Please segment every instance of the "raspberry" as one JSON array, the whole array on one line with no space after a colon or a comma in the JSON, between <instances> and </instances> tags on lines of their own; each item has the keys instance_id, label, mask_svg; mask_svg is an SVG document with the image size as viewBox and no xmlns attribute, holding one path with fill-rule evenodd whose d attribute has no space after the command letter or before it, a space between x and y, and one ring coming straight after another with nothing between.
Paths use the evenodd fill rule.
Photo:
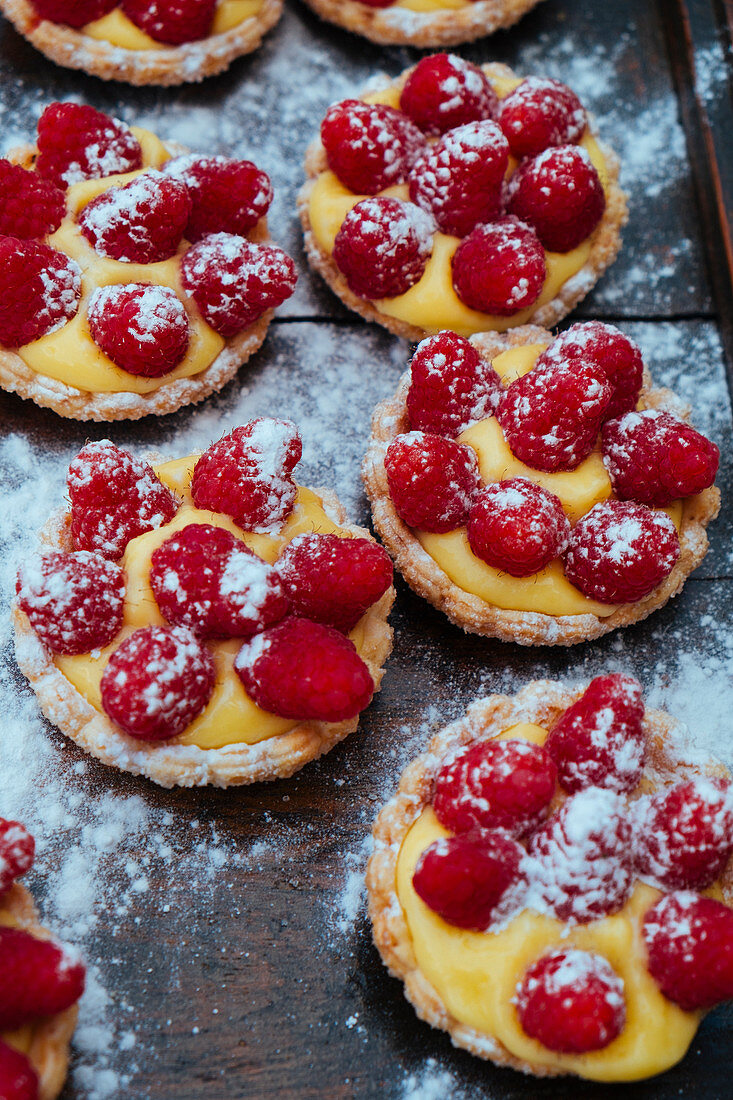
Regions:
<instances>
[{"instance_id":1,"label":"raspberry","mask_svg":"<svg viewBox=\"0 0 733 1100\"><path fill-rule=\"evenodd\" d=\"M80 998L85 985L85 968L79 959L67 948L52 940L38 939L22 929L0 926L0 1031L13 1030L44 1016L51 1016L68 1008Z\"/></svg>"},{"instance_id":2,"label":"raspberry","mask_svg":"<svg viewBox=\"0 0 733 1100\"><path fill-rule=\"evenodd\" d=\"M420 60L408 77L401 93L400 107L427 135L436 136L466 123L496 117L499 101L488 79L478 67L453 54L439 53Z\"/></svg>"},{"instance_id":3,"label":"raspberry","mask_svg":"<svg viewBox=\"0 0 733 1100\"><path fill-rule=\"evenodd\" d=\"M289 602L283 585L275 569L260 558L229 531L209 524L190 524L171 536L152 553L149 577L155 598L162 613L171 624L188 627L200 637L248 636L278 621L288 612Z\"/></svg>"},{"instance_id":4,"label":"raspberry","mask_svg":"<svg viewBox=\"0 0 733 1100\"><path fill-rule=\"evenodd\" d=\"M61 327L77 313L81 290L81 270L75 261L46 245L7 237L0 237L0 342L9 348L21 347L46 335Z\"/></svg>"},{"instance_id":5,"label":"raspberry","mask_svg":"<svg viewBox=\"0 0 733 1100\"><path fill-rule=\"evenodd\" d=\"M510 316L532 305L540 295L546 278L545 254L536 235L529 226L512 217L504 217L490 224L477 226L459 245L452 258L452 276L454 290L464 304L480 312L502 316Z\"/></svg>"},{"instance_id":6,"label":"raspberry","mask_svg":"<svg viewBox=\"0 0 733 1100\"><path fill-rule=\"evenodd\" d=\"M269 177L251 161L230 159L222 156L201 156L197 154L188 154L170 160L163 165L164 173L180 180L187 186L193 205L185 233L187 239L193 243L209 233L225 232L243 236L266 214L272 200L273 192Z\"/></svg>"},{"instance_id":7,"label":"raspberry","mask_svg":"<svg viewBox=\"0 0 733 1100\"><path fill-rule=\"evenodd\" d=\"M184 306L174 291L170 287L132 283L127 285L116 285L95 289L88 306L88 318L91 335L97 345L118 366L135 376L160 377L174 369L185 356L189 343L189 322Z\"/></svg>"},{"instance_id":8,"label":"raspberry","mask_svg":"<svg viewBox=\"0 0 733 1100\"><path fill-rule=\"evenodd\" d=\"M38 153L34 169L43 177L64 188L86 179L101 178L114 174L134 171L142 167L142 150L131 130L123 123L90 106L71 103L52 103L44 111L38 123Z\"/></svg>"},{"instance_id":9,"label":"raspberry","mask_svg":"<svg viewBox=\"0 0 733 1100\"><path fill-rule=\"evenodd\" d=\"M122 624L125 589L125 577L121 568L98 554L81 551L72 553L50 552L21 566L16 585L19 605L26 614L33 629L44 645L54 653L67 654L84 653L107 645L118 632Z\"/></svg>"},{"instance_id":10,"label":"raspberry","mask_svg":"<svg viewBox=\"0 0 733 1100\"><path fill-rule=\"evenodd\" d=\"M184 627L169 628L150 626L135 630L112 654L101 678L100 687L102 706L106 714L127 734L136 739L156 741L171 739L181 733L207 705L215 686L215 667L212 657L200 644L193 633Z\"/></svg>"},{"instance_id":11,"label":"raspberry","mask_svg":"<svg viewBox=\"0 0 733 1100\"><path fill-rule=\"evenodd\" d=\"M601 918L621 909L630 894L634 878L630 850L632 831L625 799L613 791L591 787L570 796L530 839L529 852L536 860L536 890L551 913L562 921L576 921L582 923Z\"/></svg>"},{"instance_id":12,"label":"raspberry","mask_svg":"<svg viewBox=\"0 0 733 1100\"><path fill-rule=\"evenodd\" d=\"M364 538L343 538L333 534L308 533L299 535L286 546L275 565L285 585L295 614L349 633L365 612L391 587L393 576L392 563L386 551L372 540Z\"/></svg>"},{"instance_id":13,"label":"raspberry","mask_svg":"<svg viewBox=\"0 0 733 1100\"><path fill-rule=\"evenodd\" d=\"M0 897L11 886L16 879L23 876L33 865L35 850L35 842L33 837L21 823L0 818Z\"/></svg>"},{"instance_id":14,"label":"raspberry","mask_svg":"<svg viewBox=\"0 0 733 1100\"><path fill-rule=\"evenodd\" d=\"M472 552L492 567L506 572L515 577L523 577L536 573L565 551L568 544L570 526L559 498L547 490L523 478L511 478L483 488L472 506L467 526L467 533Z\"/></svg>"},{"instance_id":15,"label":"raspberry","mask_svg":"<svg viewBox=\"0 0 733 1100\"><path fill-rule=\"evenodd\" d=\"M374 690L374 683L367 667L359 656L353 643L338 631L303 618L290 617L259 634L243 646L235 659L234 667L250 697L260 708L286 718L332 722L341 722L354 717L370 703Z\"/></svg>"},{"instance_id":16,"label":"raspberry","mask_svg":"<svg viewBox=\"0 0 733 1100\"><path fill-rule=\"evenodd\" d=\"M164 3L152 3L148 0L122 0L122 10L133 23L157 42L175 46L207 37L210 33L217 0L168 0Z\"/></svg>"},{"instance_id":17,"label":"raspberry","mask_svg":"<svg viewBox=\"0 0 733 1100\"><path fill-rule=\"evenodd\" d=\"M418 345L411 362L411 381L407 396L407 409L411 429L454 437L471 424L492 416L503 390L500 379L490 362L483 358L466 338L449 331L444 331L425 339Z\"/></svg>"},{"instance_id":18,"label":"raspberry","mask_svg":"<svg viewBox=\"0 0 733 1100\"><path fill-rule=\"evenodd\" d=\"M563 713L546 741L546 748L557 765L560 784L568 793L592 786L602 787L618 792L632 791L640 781L646 753L646 742L643 726L644 708L641 685L635 678L621 673L596 677L576 702Z\"/></svg>"},{"instance_id":19,"label":"raspberry","mask_svg":"<svg viewBox=\"0 0 733 1100\"><path fill-rule=\"evenodd\" d=\"M354 193L372 195L388 187L405 181L412 165L425 148L425 138L417 126L400 111L382 104L369 104L351 99L334 105L329 108L321 125L321 139L324 146L329 167L344 186Z\"/></svg>"},{"instance_id":20,"label":"raspberry","mask_svg":"<svg viewBox=\"0 0 733 1100\"><path fill-rule=\"evenodd\" d=\"M118 4L118 0L32 0L33 7L41 18L56 23L70 26L78 30L88 23L98 20L111 11Z\"/></svg>"},{"instance_id":21,"label":"raspberry","mask_svg":"<svg viewBox=\"0 0 733 1100\"><path fill-rule=\"evenodd\" d=\"M547 148L577 143L583 137L587 124L587 117L581 102L572 90L557 80L531 77L525 79L500 102L497 117L498 122L507 138L513 155L518 159L536 156Z\"/></svg>"},{"instance_id":22,"label":"raspberry","mask_svg":"<svg viewBox=\"0 0 733 1100\"><path fill-rule=\"evenodd\" d=\"M6 1100L39 1100L39 1080L35 1070L26 1056L0 1039L0 1095Z\"/></svg>"},{"instance_id":23,"label":"raspberry","mask_svg":"<svg viewBox=\"0 0 733 1100\"><path fill-rule=\"evenodd\" d=\"M432 251L434 222L419 206L393 198L370 198L357 203L349 212L340 227L334 242L333 258L353 293L363 298L378 299L395 297L404 293L422 278Z\"/></svg>"},{"instance_id":24,"label":"raspberry","mask_svg":"<svg viewBox=\"0 0 733 1100\"><path fill-rule=\"evenodd\" d=\"M548 1049L562 1053L578 1054L605 1048L622 1032L626 1022L624 983L604 957L588 952L571 948L546 954L532 964L517 987L515 1002L521 1025L525 1032Z\"/></svg>"},{"instance_id":25,"label":"raspberry","mask_svg":"<svg viewBox=\"0 0 733 1100\"><path fill-rule=\"evenodd\" d=\"M733 910L721 902L685 890L662 897L645 915L642 930L648 953L648 969L664 996L688 1012L709 1008L733 997Z\"/></svg>"},{"instance_id":26,"label":"raspberry","mask_svg":"<svg viewBox=\"0 0 733 1100\"><path fill-rule=\"evenodd\" d=\"M120 187L113 187L90 201L80 212L77 219L81 232L99 255L120 261L145 264L166 260L175 253L181 241L191 210L191 201L185 184L158 171L150 170Z\"/></svg>"},{"instance_id":27,"label":"raspberry","mask_svg":"<svg viewBox=\"0 0 733 1100\"><path fill-rule=\"evenodd\" d=\"M502 185L508 162L509 151L507 142L497 124L489 119L469 123L449 131L433 144L413 166L409 178L410 200L431 213L443 233L462 237L469 233L477 223L489 222L501 213Z\"/></svg>"},{"instance_id":28,"label":"raspberry","mask_svg":"<svg viewBox=\"0 0 733 1100\"><path fill-rule=\"evenodd\" d=\"M508 189L507 210L529 224L535 231L542 244L548 251L563 253L570 251L591 235L603 216L605 208L605 196L599 176L585 148L572 145L566 145L549 149L533 159L523 163L512 177Z\"/></svg>"},{"instance_id":29,"label":"raspberry","mask_svg":"<svg viewBox=\"0 0 733 1100\"><path fill-rule=\"evenodd\" d=\"M622 500L632 500L652 506L662 507L678 499L699 493L713 484L719 463L719 448L690 426L666 412L649 409L641 412L630 412L604 425L602 436L603 461L611 479L615 495Z\"/></svg>"},{"instance_id":30,"label":"raspberry","mask_svg":"<svg viewBox=\"0 0 733 1100\"><path fill-rule=\"evenodd\" d=\"M292 295L297 279L294 263L286 253L274 246L254 243L233 234L217 233L208 235L187 251L182 260L181 269L184 288L191 294L208 324L227 340L257 321L268 310L278 306Z\"/></svg>"},{"instance_id":31,"label":"raspberry","mask_svg":"<svg viewBox=\"0 0 733 1100\"><path fill-rule=\"evenodd\" d=\"M430 532L444 533L456 529L464 524L480 485L476 454L471 448L429 433L412 432L398 436L389 446L384 460L390 494L397 513L408 526L421 528Z\"/></svg>"},{"instance_id":32,"label":"raspberry","mask_svg":"<svg viewBox=\"0 0 733 1100\"><path fill-rule=\"evenodd\" d=\"M291 475L302 454L302 443L296 427L289 421L266 418L258 418L234 429L208 448L195 464L191 485L192 496L196 507L226 513L244 530L265 532L277 530L292 512L297 491Z\"/></svg>"},{"instance_id":33,"label":"raspberry","mask_svg":"<svg viewBox=\"0 0 733 1100\"><path fill-rule=\"evenodd\" d=\"M496 414L512 453L522 462L537 470L555 472L575 469L593 450L612 391L602 370L591 363L574 363L536 367L528 373L512 382L503 395Z\"/></svg>"},{"instance_id":34,"label":"raspberry","mask_svg":"<svg viewBox=\"0 0 733 1100\"><path fill-rule=\"evenodd\" d=\"M412 879L414 890L427 906L450 925L480 932L489 926L503 898L520 877L520 865L524 852L519 844L499 832L483 835L479 844L464 836L452 837L436 841L423 851L417 863Z\"/></svg>"},{"instance_id":35,"label":"raspberry","mask_svg":"<svg viewBox=\"0 0 733 1100\"><path fill-rule=\"evenodd\" d=\"M0 234L22 239L41 237L54 232L60 226L65 210L65 197L63 192L52 182L18 165L14 165L5 159L0 159Z\"/></svg>"},{"instance_id":36,"label":"raspberry","mask_svg":"<svg viewBox=\"0 0 733 1100\"><path fill-rule=\"evenodd\" d=\"M604 603L623 603L641 600L656 588L672 571L680 552L679 536L673 522L666 513L653 511L641 504L609 500L595 506L579 520L571 533L570 544L565 560L565 572L568 580L586 596Z\"/></svg>"},{"instance_id":37,"label":"raspberry","mask_svg":"<svg viewBox=\"0 0 733 1100\"><path fill-rule=\"evenodd\" d=\"M605 415L609 420L635 408L640 394L643 378L643 361L641 352L637 345L615 327L598 321L577 323L559 335L537 359L536 366L561 365L574 361L590 362L602 369L613 388L613 394Z\"/></svg>"},{"instance_id":38,"label":"raspberry","mask_svg":"<svg viewBox=\"0 0 733 1100\"><path fill-rule=\"evenodd\" d=\"M493 740L475 743L463 749L451 760L443 765L436 776L433 805L438 820L450 831L460 834L483 830L501 829L519 837L536 826L541 819L554 794L557 770L545 749L526 741L513 739L504 741Z\"/></svg>"},{"instance_id":39,"label":"raspberry","mask_svg":"<svg viewBox=\"0 0 733 1100\"><path fill-rule=\"evenodd\" d=\"M729 780L701 777L680 783L639 802L637 808L639 844L637 854L637 864L642 873L652 877L668 889L705 888L721 875L733 851L733 791Z\"/></svg>"},{"instance_id":40,"label":"raspberry","mask_svg":"<svg viewBox=\"0 0 733 1100\"><path fill-rule=\"evenodd\" d=\"M92 550L111 560L118 560L124 552L128 542L139 535L169 522L177 512L179 504L174 495L158 479L151 466L134 458L130 453L117 447L110 440L88 443L70 464L67 483L71 504L71 527L73 543L77 550Z\"/></svg>"}]
</instances>

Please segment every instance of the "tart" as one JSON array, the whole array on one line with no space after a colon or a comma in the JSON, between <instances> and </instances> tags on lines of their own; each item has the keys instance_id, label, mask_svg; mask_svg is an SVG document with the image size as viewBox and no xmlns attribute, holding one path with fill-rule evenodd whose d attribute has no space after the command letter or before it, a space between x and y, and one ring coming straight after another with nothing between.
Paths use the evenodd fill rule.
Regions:
<instances>
[{"instance_id":1,"label":"tart","mask_svg":"<svg viewBox=\"0 0 733 1100\"><path fill-rule=\"evenodd\" d=\"M491 64L479 68L449 53L427 57L393 81L381 80L378 89L330 107L321 126L321 136L306 153L307 180L297 202L310 263L348 308L412 341L447 328L466 336L483 331L503 331L529 322L550 327L566 315L588 292L617 255L627 214L626 197L618 185L619 164L615 154L598 140L592 123L574 92L559 82L532 77L521 80L505 65Z\"/></svg>"},{"instance_id":2,"label":"tart","mask_svg":"<svg viewBox=\"0 0 733 1100\"><path fill-rule=\"evenodd\" d=\"M679 743L680 725L664 712L644 708L640 686L631 676L600 676L582 693L549 681L532 682L515 696L493 695L471 704L465 717L447 726L403 773L397 792L377 817L367 880L375 943L391 973L404 982L405 993L421 1019L449 1033L452 1042L478 1056L538 1076L570 1074L605 1082L636 1080L662 1072L683 1058L707 1009L733 995L729 950L733 928L733 801L728 773L715 760L689 764Z\"/></svg>"},{"instance_id":3,"label":"tart","mask_svg":"<svg viewBox=\"0 0 733 1100\"><path fill-rule=\"evenodd\" d=\"M536 6L539 0L375 0L305 0L308 6L322 18L379 44L390 45L412 45L422 49L468 42L514 25L527 12Z\"/></svg>"},{"instance_id":4,"label":"tart","mask_svg":"<svg viewBox=\"0 0 733 1100\"><path fill-rule=\"evenodd\" d=\"M705 528L719 511L720 495L714 484L719 449L685 422L688 411L669 390L654 387L635 344L611 325L579 322L558 337L536 326L523 326L503 335L487 333L467 339L447 331L424 340L394 395L377 406L362 471L376 529L409 585L464 630L527 645L572 645L641 620L678 594L691 571L704 559L708 544Z\"/></svg>"},{"instance_id":5,"label":"tart","mask_svg":"<svg viewBox=\"0 0 733 1100\"><path fill-rule=\"evenodd\" d=\"M41 925L30 892L17 881L33 864L34 840L20 823L0 819L0 939L2 1002L0 1010L0 1094L8 1100L52 1100L60 1094L67 1074L70 1041L76 1024L78 1012L76 1003L84 989L85 968L73 951L57 943L50 932Z\"/></svg>"},{"instance_id":6,"label":"tart","mask_svg":"<svg viewBox=\"0 0 733 1100\"><path fill-rule=\"evenodd\" d=\"M17 662L35 690L43 713L77 744L102 761L165 786L232 785L289 776L357 729L359 716L379 687L393 635L386 619L394 597L390 557L365 531L349 523L334 493L297 486L291 474L301 452L300 436L292 423L260 418L233 430L202 454L148 466L108 442L88 444L71 464L69 474L70 511L52 517L42 535L43 553L20 572L15 617Z\"/></svg>"},{"instance_id":7,"label":"tart","mask_svg":"<svg viewBox=\"0 0 733 1100\"><path fill-rule=\"evenodd\" d=\"M257 49L265 33L279 21L283 6L282 0L181 0L162 14L154 0L129 0L123 3L105 0L0 0L0 9L30 43L57 64L109 80L123 81L135 85L174 85L201 81L228 68L234 59Z\"/></svg>"},{"instance_id":8,"label":"tart","mask_svg":"<svg viewBox=\"0 0 733 1100\"><path fill-rule=\"evenodd\" d=\"M17 150L0 163L0 287L0 386L66 417L82 420L117 420L169 413L218 391L263 343L275 307L291 295L297 278L291 258L268 241L266 214L273 194L268 176L249 161L194 154L86 106L60 102L49 106L40 117L37 145Z\"/></svg>"}]
</instances>

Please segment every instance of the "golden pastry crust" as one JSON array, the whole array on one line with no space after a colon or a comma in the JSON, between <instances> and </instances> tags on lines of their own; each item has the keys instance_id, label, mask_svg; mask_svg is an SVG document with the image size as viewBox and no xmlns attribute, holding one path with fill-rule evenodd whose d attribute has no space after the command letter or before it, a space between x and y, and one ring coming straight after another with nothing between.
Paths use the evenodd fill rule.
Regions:
<instances>
[{"instance_id":1,"label":"golden pastry crust","mask_svg":"<svg viewBox=\"0 0 733 1100\"><path fill-rule=\"evenodd\" d=\"M390 974L404 982L404 992L419 1017L432 1026L448 1032L454 1045L465 1049L479 1057L536 1076L555 1076L565 1072L518 1060L499 1040L470 1028L454 1018L443 1003L439 995L419 970L407 924L395 888L395 875L401 844L413 824L432 799L434 777L443 758L455 747L496 736L518 722L532 722L549 729L584 690L568 690L555 681L533 681L515 696L492 695L473 703L462 718L441 730L432 740L426 753L415 759L402 774L396 795L384 806L373 827L374 849L367 868L368 903L375 944ZM646 708L644 723L648 744L648 757L644 774L656 788L698 775L728 775L725 768L711 758L705 767L684 759L685 727L666 712ZM733 905L733 857L730 858L721 880L725 902Z\"/></svg>"},{"instance_id":2,"label":"golden pastry crust","mask_svg":"<svg viewBox=\"0 0 733 1100\"><path fill-rule=\"evenodd\" d=\"M680 592L688 576L701 563L709 547L705 527L718 515L721 492L714 486L685 501L680 532L680 556L669 576L643 600L619 606L610 616L601 618L593 614L558 616L498 608L461 589L426 552L413 532L398 516L390 496L384 464L386 449L396 436L410 430L406 407L410 379L409 371L403 375L395 395L379 404L373 414L371 439L362 467L363 480L371 503L374 525L400 571L410 586L465 631L525 645L572 645L599 637L615 629L640 621L661 607ZM512 347L537 343L550 344L554 335L543 328L527 325L502 334L484 333L471 337L472 344L489 360ZM641 396L645 407L664 409L678 416L688 417L689 411L669 389L651 387L651 378L646 374Z\"/></svg>"},{"instance_id":3,"label":"golden pastry crust","mask_svg":"<svg viewBox=\"0 0 733 1100\"><path fill-rule=\"evenodd\" d=\"M146 742L127 736L102 712L95 709L61 673L31 627L26 615L16 605L13 610L16 656L19 667L33 687L43 714L74 742L102 762L131 773L145 776L163 787L212 785L225 787L289 777L313 759L317 759L358 728L360 715L342 722L302 721L286 732L255 744L237 743L214 749L178 744L176 737L163 743ZM365 638L359 653L374 681L376 694L380 687L386 661L391 651L393 631L387 620L396 593L393 586L367 612L361 621ZM72 550L69 513L59 511L53 515L39 536L43 550ZM315 489L331 519L353 535L372 539L368 530L348 523L343 507L333 491Z\"/></svg>"},{"instance_id":4,"label":"golden pastry crust","mask_svg":"<svg viewBox=\"0 0 733 1100\"><path fill-rule=\"evenodd\" d=\"M199 403L211 394L220 390L235 377L238 371L261 346L265 338L275 310L269 309L249 328L226 340L222 350L210 365L195 375L166 382L156 389L144 394L138 394L130 391L97 393L82 390L32 370L16 352L0 346L0 387L40 406L51 409L61 416L77 420L108 421L139 419L149 415L161 416L174 412L186 405ZM37 151L36 146L29 145L12 149L7 155L7 159L26 168L32 167ZM248 239L256 243L273 243L269 235L265 216L248 233ZM187 154L191 150L178 143L168 141L165 145L172 157Z\"/></svg>"},{"instance_id":5,"label":"golden pastry crust","mask_svg":"<svg viewBox=\"0 0 733 1100\"><path fill-rule=\"evenodd\" d=\"M27 1054L39 1078L39 1100L54 1100L60 1093L67 1075L70 1041L75 1028L79 1009L74 1005L64 1011L33 1025L31 1044ZM41 925L32 897L26 888L16 882L0 899L0 913L9 914L12 924L41 939L53 938L52 933Z\"/></svg>"},{"instance_id":6,"label":"golden pastry crust","mask_svg":"<svg viewBox=\"0 0 733 1100\"><path fill-rule=\"evenodd\" d=\"M390 45L411 45L422 48L453 45L474 40L512 26L541 0L479 0L462 9L427 12L414 12L406 8L392 7L384 9L373 8L356 0L305 0L306 4L322 18L379 44Z\"/></svg>"},{"instance_id":7,"label":"golden pastry crust","mask_svg":"<svg viewBox=\"0 0 733 1100\"><path fill-rule=\"evenodd\" d=\"M125 49L90 37L70 27L39 19L30 0L0 0L0 8L17 30L36 48L51 60L64 67L81 70L105 80L116 80L135 85L171 86L200 81L226 70L235 58L252 52L259 46L264 34L277 23L282 13L283 0L264 0L261 10L228 31L179 46L161 45L159 49L143 51Z\"/></svg>"},{"instance_id":8,"label":"golden pastry crust","mask_svg":"<svg viewBox=\"0 0 733 1100\"><path fill-rule=\"evenodd\" d=\"M555 298L535 310L528 321L548 328L558 323L588 294L598 280L615 259L621 247L621 231L628 219L627 196L618 183L620 163L614 152L599 139L591 122L590 131L596 139L606 161L608 180L605 212L591 239L591 250L586 264L561 286ZM298 193L297 206L304 233L305 248L309 262L343 303L366 320L378 323L394 334L414 342L420 341L428 334L426 330L382 313L368 300L354 294L333 259L318 243L313 232L309 215L310 197L317 178L328 166L322 142L318 139L308 147L305 158L306 182ZM489 79L519 79L509 67L500 63L490 63L480 66ZM392 85L401 90L413 68L410 68L393 81L385 80L384 86Z\"/></svg>"}]
</instances>

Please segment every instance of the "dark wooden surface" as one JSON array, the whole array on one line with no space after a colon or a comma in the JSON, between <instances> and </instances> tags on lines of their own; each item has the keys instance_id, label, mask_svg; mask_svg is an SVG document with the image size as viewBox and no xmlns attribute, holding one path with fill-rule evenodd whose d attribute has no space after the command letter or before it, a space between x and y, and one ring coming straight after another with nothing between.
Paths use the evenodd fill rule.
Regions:
<instances>
[{"instance_id":1,"label":"dark wooden surface","mask_svg":"<svg viewBox=\"0 0 733 1100\"><path fill-rule=\"evenodd\" d=\"M687 719L703 745L733 761L726 729L733 696L733 617L730 500L712 531L712 551L676 601L645 623L589 646L534 651L465 636L400 584L394 616L395 645L382 692L348 742L289 781L244 790L167 792L92 762L43 722L12 659L6 621L13 571L51 502L61 500L66 464L85 439L109 435L120 444L184 454L257 412L291 416L303 426L305 481L335 485L358 519L369 516L357 476L373 404L392 390L409 354L407 345L351 317L305 268L293 207L303 153L328 103L359 87L376 68L395 74L417 57L414 51L380 49L323 24L294 4L260 52L204 86L179 90L133 90L57 69L0 23L0 118L5 146L26 138L48 99L77 97L203 150L252 156L271 172L276 189L272 232L299 260L301 279L252 368L201 408L128 426L75 425L8 395L0 396L3 491L3 664L0 680L0 814L22 816L38 835L40 854L33 885L48 920L84 947L92 978L63 1100L177 1100L280 1097L493 1100L611 1096L617 1089L573 1081L538 1082L475 1060L418 1021L373 949L359 885L371 822L405 766L438 727L483 691L512 690L538 675L577 681L611 668L639 674L652 700ZM729 237L723 211L733 188L727 6L715 0L618 0L602 5L580 0L547 0L512 31L456 51L475 61L503 60L524 72L550 73L575 85L601 122L603 136L621 153L632 212L621 257L575 316L613 320L641 343L656 379L673 386L695 405L695 421L723 446L721 485L731 487L733 442L725 375L731 369ZM722 1008L708 1017L683 1064L659 1079L626 1087L629 1098L730 1097L731 1010Z\"/></svg>"}]
</instances>

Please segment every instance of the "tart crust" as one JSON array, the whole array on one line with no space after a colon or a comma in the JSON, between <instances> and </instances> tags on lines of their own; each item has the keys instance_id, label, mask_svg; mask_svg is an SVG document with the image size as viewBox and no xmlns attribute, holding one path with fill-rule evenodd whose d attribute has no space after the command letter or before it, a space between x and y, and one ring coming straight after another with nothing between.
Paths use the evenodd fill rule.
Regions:
<instances>
[{"instance_id":1,"label":"tart crust","mask_svg":"<svg viewBox=\"0 0 733 1100\"><path fill-rule=\"evenodd\" d=\"M226 69L235 58L252 52L259 46L264 34L278 22L283 8L283 0L264 0L260 11L224 33L211 35L204 39L176 46L161 45L159 49L138 51L122 48L90 37L68 26L40 19L30 0L0 0L0 8L17 30L36 48L51 60L64 67L82 70L101 79L122 81L134 85L150 85L169 86L201 81Z\"/></svg>"},{"instance_id":2,"label":"tart crust","mask_svg":"<svg viewBox=\"0 0 733 1100\"><path fill-rule=\"evenodd\" d=\"M371 503L374 525L402 574L410 586L465 631L525 645L571 645L597 638L615 629L640 621L661 607L680 592L688 576L701 563L708 549L707 525L718 515L721 494L715 485L685 500L680 533L680 556L668 577L641 601L619 605L611 615L601 618L591 613L561 616L499 608L464 590L454 583L424 549L413 532L398 516L390 495L384 464L386 449L396 436L410 430L405 402L411 378L408 370L401 378L396 394L377 405L373 415L371 440L362 467L363 480ZM542 327L527 325L511 330L505 334L483 333L471 337L471 341L486 358L492 359L510 348L535 343L550 344L554 335ZM663 409L687 419L690 410L667 388L652 388L650 376L646 372L641 397L645 407Z\"/></svg>"},{"instance_id":3,"label":"tart crust","mask_svg":"<svg viewBox=\"0 0 733 1100\"><path fill-rule=\"evenodd\" d=\"M0 346L0 387L42 407L50 408L63 417L79 420L107 421L139 419L149 415L167 415L186 405L195 404L223 388L264 342L274 311L270 308L252 325L225 341L224 347L210 365L195 375L166 382L144 395L128 391L96 393L80 389L32 370L16 352ZM7 153L7 159L26 168L32 167L37 151L36 146L22 146ZM263 217L248 233L247 239L257 243L274 244L268 233L267 218ZM178 143L169 141L164 144L173 157L187 154L191 150Z\"/></svg>"},{"instance_id":4,"label":"tart crust","mask_svg":"<svg viewBox=\"0 0 733 1100\"><path fill-rule=\"evenodd\" d=\"M607 268L612 264L621 248L621 230L628 220L627 195L619 186L620 162L615 153L598 138L592 119L588 129L597 141L606 161L608 180L605 211L591 238L591 249L588 259L582 268L562 285L555 298L536 309L528 322L549 327L559 322L587 295ZM333 259L317 242L310 223L309 210L310 197L317 178L328 166L324 148L319 137L307 148L305 162L307 180L298 194L297 207L304 233L305 247L309 262L343 303L366 320L378 323L394 334L414 342L420 341L428 334L426 330L382 313L368 300L354 294ZM509 67L501 63L489 63L480 67L488 78L519 79ZM392 82L385 78L380 87L391 85L401 90L411 72L411 67Z\"/></svg>"},{"instance_id":5,"label":"tart crust","mask_svg":"<svg viewBox=\"0 0 733 1100\"><path fill-rule=\"evenodd\" d=\"M375 944L391 975L403 981L405 994L420 1018L435 1027L448 1032L454 1045L501 1066L508 1066L534 1076L558 1076L566 1072L518 1060L498 1039L462 1024L451 1014L417 965L410 934L395 888L396 867L402 842L416 819L432 799L434 777L443 758L454 748L495 736L518 722L531 722L549 728L582 693L582 689L571 691L555 681L532 681L515 696L492 695L472 703L464 717L442 729L431 741L426 753L414 760L402 774L396 795L383 807L373 827L374 849L367 868L368 903ZM685 726L665 712L646 708L644 722L649 748L644 773L657 788L698 775L728 775L724 766L711 758L703 768L684 759ZM726 903L733 906L733 860L731 856L720 881Z\"/></svg>"},{"instance_id":6,"label":"tart crust","mask_svg":"<svg viewBox=\"0 0 733 1100\"><path fill-rule=\"evenodd\" d=\"M255 744L237 743L214 749L178 744L175 738L164 743L146 742L127 736L104 714L91 705L54 664L53 655L42 645L24 612L15 604L13 611L17 663L33 687L43 714L69 738L104 763L136 775L143 775L164 787L213 785L225 787L288 777L325 753L358 728L360 715L339 723L303 720L288 731ZM391 651L393 631L387 620L396 593L393 586L363 616L364 640L360 655L367 666L378 692L383 675L383 667ZM72 550L70 514L60 510L53 514L39 535L42 550ZM353 536L373 538L367 530L347 522L346 512L333 491L315 489L330 517Z\"/></svg>"},{"instance_id":7,"label":"tart crust","mask_svg":"<svg viewBox=\"0 0 733 1100\"><path fill-rule=\"evenodd\" d=\"M373 8L356 0L303 0L307 5L323 19L363 36L378 44L391 45L411 45L424 48L457 44L472 41L513 25L527 12L536 6L541 0L479 0L462 9L427 12L414 12L408 9L391 7L386 9Z\"/></svg>"},{"instance_id":8,"label":"tart crust","mask_svg":"<svg viewBox=\"0 0 733 1100\"><path fill-rule=\"evenodd\" d=\"M61 1092L67 1073L69 1058L69 1044L78 1018L78 1007L74 1005L62 1012L47 1018L33 1025L31 1045L27 1055L39 1078L39 1100L54 1100ZM0 898L0 908L11 916L14 925L40 939L52 939L52 933L41 925L31 894L21 885L16 883Z\"/></svg>"}]
</instances>

